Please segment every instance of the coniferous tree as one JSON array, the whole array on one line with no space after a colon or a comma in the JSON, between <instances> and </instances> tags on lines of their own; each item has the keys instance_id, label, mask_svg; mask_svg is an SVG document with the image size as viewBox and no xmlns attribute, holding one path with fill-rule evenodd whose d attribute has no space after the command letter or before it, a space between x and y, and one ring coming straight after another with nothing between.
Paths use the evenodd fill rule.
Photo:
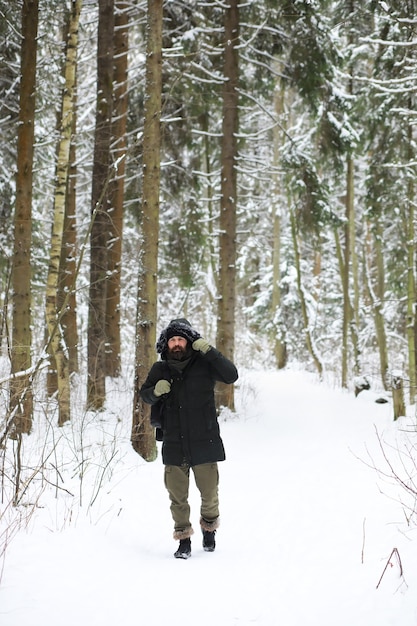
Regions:
<instances>
[{"instance_id":1,"label":"coniferous tree","mask_svg":"<svg viewBox=\"0 0 417 626\"><path fill-rule=\"evenodd\" d=\"M163 4L162 0L148 0L148 17L146 60L146 90L143 144L143 185L141 215L141 247L139 264L136 335L135 370L132 433L132 443L135 450L147 461L153 461L157 454L154 431L150 423L150 407L141 400L139 391L155 358L158 282L159 195L160 189L160 128L162 81L162 34Z\"/></svg>"},{"instance_id":2,"label":"coniferous tree","mask_svg":"<svg viewBox=\"0 0 417 626\"><path fill-rule=\"evenodd\" d=\"M376 330L379 343L386 338L385 325L395 320L397 325L396 331L407 337L408 351L408 369L410 401L414 402L416 390L416 365L415 312L416 286L413 171L416 158L416 148L412 129L415 104L414 92L410 87L416 67L416 54L413 46L408 45L415 39L416 31L414 19L415 3L394 2L388 7L370 3L366 5L371 27L368 34L368 42L374 51L374 55L365 75L366 115L363 120L368 144L367 176L366 176L368 216L370 223L370 229L374 261L370 258L367 265L375 271L368 273L375 297L373 303ZM387 378L385 349L382 345L381 360L381 373L386 386ZM389 231L389 255L382 247ZM397 303L394 310L389 303ZM401 324L402 319L407 320L406 324Z\"/></svg>"},{"instance_id":3,"label":"coniferous tree","mask_svg":"<svg viewBox=\"0 0 417 626\"><path fill-rule=\"evenodd\" d=\"M307 329L320 361L340 375L342 386L350 385L351 375L369 367L378 355L382 383L388 388L390 367L406 358L411 398L415 388L415 327L414 164L415 160L413 75L415 68L413 2L384 4L364 1L308 3L291 0L281 3L264 0L239 7L239 125L235 164L239 219L235 240L235 329L247 332L249 340L236 345L237 357L245 361L245 351L271 350L278 336L282 365L286 358L313 361L305 340ZM219 197L225 182L221 170L223 62L223 6L188 0L166 4L163 38L164 60L162 86L160 204L158 263L158 325L179 314L188 317L213 339L216 332L218 295L223 291L219 269L221 231ZM126 65L120 64L124 78L113 80L109 157L94 191L96 199L105 189L104 208L96 206L103 222L101 246L93 233L92 248L103 252L102 274L88 277L82 265L80 285L89 285L90 295L100 301L100 337L95 345L103 348L104 357L89 359L89 376L118 375L120 368L120 326L128 331L129 303L122 316L120 282L122 234L127 298L136 299L129 282L132 273L130 255L138 252L139 243L131 223L141 226L141 216L132 210L143 191L137 164L143 165L142 133L145 98L143 65L144 5L119 1L116 20L131 12L131 59L127 129L114 130L123 117L115 108L124 104ZM35 151L32 222L31 271L38 288L34 291L33 350L43 349L37 335L45 320L37 318L46 285L50 220L49 211L53 199L56 132L54 125L58 91L58 51L53 38L38 38L37 135L41 149ZM80 59L79 95L81 115L77 122L77 184L79 228L87 230L84 208L91 178L94 117L91 52L97 24L97 5L85 4L81 33L86 54ZM0 191L1 213L6 224L14 191L10 171L17 107L13 100L14 47L5 46L2 63L1 130L5 129ZM57 310L68 299L74 273L76 238L62 245ZM75 325L68 329L67 307L61 321L67 347L85 344L82 334L78 343ZM10 254L10 234L0 229L4 263L2 279L6 285L7 259ZM60 9L49 27L57 32L63 11L61 2L47 0L46 10ZM10 2L0 28L0 47L8 20L17 10ZM125 139L129 146L129 160L119 159ZM91 329L95 320L91 305L88 344L92 355ZM127 32L125 22L105 45ZM79 289L80 311L84 310L85 289ZM293 246L290 216L294 218L296 242ZM115 72L124 56L116 54L113 65ZM123 229L119 209L126 206ZM73 203L66 216L76 217ZM69 232L75 236L75 223L70 221ZM112 160L120 166L114 177ZM84 332L82 314L78 330Z\"/></svg>"},{"instance_id":4,"label":"coniferous tree","mask_svg":"<svg viewBox=\"0 0 417 626\"><path fill-rule=\"evenodd\" d=\"M13 246L13 227L12 229L15 186L16 160L16 139L18 126L19 108L19 49L21 45L19 24L22 10L21 4L10 3L4 0L0 4L2 15L0 22L0 127L0 134L2 138L2 148L0 156L0 290L2 305L0 316L0 337L1 345L5 346L3 339L7 330L7 309L9 297L10 271Z\"/></svg>"},{"instance_id":5,"label":"coniferous tree","mask_svg":"<svg viewBox=\"0 0 417 626\"><path fill-rule=\"evenodd\" d=\"M296 285L300 306L302 333L309 353L319 372L324 369L315 336L319 336L320 325L317 312L321 297L320 289L323 243L325 239L325 229L336 218L329 202L330 186L326 180L326 159L332 160L333 168L338 160L332 156L337 148L334 139L336 133L330 121L335 119L333 88L334 66L337 56L333 45L329 45L327 35L329 27L325 12L318 11L317 6L290 2L285 4L281 17L284 32L280 41L281 81L280 86L291 100L282 119L277 121L285 128L285 143L281 148L281 166L285 172L290 230L294 251L294 265L297 278ZM302 275L304 262L307 257L314 270L308 277Z\"/></svg>"},{"instance_id":6,"label":"coniferous tree","mask_svg":"<svg viewBox=\"0 0 417 626\"><path fill-rule=\"evenodd\" d=\"M219 348L226 356L232 360L234 355L236 288L236 233L237 211L237 135L239 126L238 103L238 91L239 75L238 58L239 36L239 8L237 0L231 0L229 5L225 7L224 36L224 71L223 104L222 146L221 157L221 187L219 233L219 266L217 332L217 344ZM218 407L225 406L234 410L233 386L229 385L219 384L216 401Z\"/></svg>"},{"instance_id":7,"label":"coniferous tree","mask_svg":"<svg viewBox=\"0 0 417 626\"><path fill-rule=\"evenodd\" d=\"M164 34L164 48L166 52L164 59L162 146L166 164L161 171L161 239L166 241L166 245L161 246L161 298L164 303L164 285L175 279L178 283L178 300L176 304L176 314L198 315L209 332L214 326L211 315L206 313L215 299L217 245L215 241L216 212L213 199L218 179L219 149L218 135L221 129L221 99L222 69L219 64L222 55L216 45L219 39L215 26L220 28L222 11L217 7L206 7L203 3L188 2L180 4L167 4ZM211 273L210 279L205 280L206 272ZM177 254L172 255L173 248Z\"/></svg>"},{"instance_id":8,"label":"coniferous tree","mask_svg":"<svg viewBox=\"0 0 417 626\"><path fill-rule=\"evenodd\" d=\"M274 112L279 123L273 128L273 164L274 168L273 181L273 239L272 262L273 267L272 276L272 287L271 312L275 359L278 369L284 368L287 363L288 354L287 349L285 324L282 318L281 269L282 246L283 198L285 194L283 187L283 180L279 170L282 146L284 142L285 90L278 79L274 95ZM278 75L280 70L280 62L274 61L274 69Z\"/></svg>"},{"instance_id":9,"label":"coniferous tree","mask_svg":"<svg viewBox=\"0 0 417 626\"><path fill-rule=\"evenodd\" d=\"M35 110L38 12L38 0L23 0L22 9L21 81L20 85L19 118L17 153L16 197L14 227L14 246L12 276L13 298L13 324L11 357L12 377L10 387L10 409L15 412L14 426L16 433L29 433L32 425L33 399L31 385L31 374L30 369L32 364L31 353L32 341L31 326L32 322L31 307L31 255L32 233L32 195Z\"/></svg>"},{"instance_id":10,"label":"coniferous tree","mask_svg":"<svg viewBox=\"0 0 417 626\"><path fill-rule=\"evenodd\" d=\"M121 285L121 270L123 219L127 142L126 134L128 99L128 70L129 24L128 13L130 9L130 3L125 0L115 0L114 61L114 83L112 137L112 159L115 167L114 176L110 184L110 193L112 201L112 211L109 217L108 252L108 273L106 307L106 375L111 376L119 376L121 367L120 307Z\"/></svg>"},{"instance_id":11,"label":"coniferous tree","mask_svg":"<svg viewBox=\"0 0 417 626\"><path fill-rule=\"evenodd\" d=\"M106 394L105 380L106 376L106 351L107 347L106 326L106 305L108 278L108 244L110 227L111 197L110 191L111 163L111 135L112 107L114 19L114 0L99 0L99 14L97 52L97 97L95 131L94 158L92 181L92 225L90 239L90 274L89 297L87 406L98 410L104 406Z\"/></svg>"}]
</instances>

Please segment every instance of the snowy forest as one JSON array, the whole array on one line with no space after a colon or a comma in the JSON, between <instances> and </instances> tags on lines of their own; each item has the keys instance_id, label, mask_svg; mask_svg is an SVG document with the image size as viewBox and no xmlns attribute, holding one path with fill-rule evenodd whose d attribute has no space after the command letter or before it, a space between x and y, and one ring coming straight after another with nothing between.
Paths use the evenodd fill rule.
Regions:
<instances>
[{"instance_id":1,"label":"snowy forest","mask_svg":"<svg viewBox=\"0 0 417 626\"><path fill-rule=\"evenodd\" d=\"M417 353L416 145L417 5L412 0L119 0L0 0L0 597L0 621L6 626L93 623L156 624L274 624L416 626L416 427ZM162 329L176 317L186 317L202 336L236 364L240 376L235 386L218 385L215 397L229 461L221 466L222 521L214 560L209 561L196 540L188 573L178 576L158 444L139 390L157 354L154 346ZM159 586L161 570L189 590L184 611L177 584ZM215 580L214 600L205 601L200 581Z\"/></svg>"},{"instance_id":2,"label":"snowy forest","mask_svg":"<svg viewBox=\"0 0 417 626\"><path fill-rule=\"evenodd\" d=\"M146 461L155 459L154 433L137 391L156 356L157 333L174 317L185 317L238 366L281 370L295 363L323 378L328 373L341 389L370 386L390 394L394 386L402 388L406 405L415 404L417 367L415 174L417 166L416 134L417 14L413 0L260 0L256 2L181 0L0 0L0 160L1 400L0 447L15 454L14 503L21 498L21 446L40 417L62 428L79 411L101 412L106 406L108 379L121 379L134 396L130 414L133 447ZM234 410L233 392L219 388L218 406Z\"/></svg>"}]
</instances>

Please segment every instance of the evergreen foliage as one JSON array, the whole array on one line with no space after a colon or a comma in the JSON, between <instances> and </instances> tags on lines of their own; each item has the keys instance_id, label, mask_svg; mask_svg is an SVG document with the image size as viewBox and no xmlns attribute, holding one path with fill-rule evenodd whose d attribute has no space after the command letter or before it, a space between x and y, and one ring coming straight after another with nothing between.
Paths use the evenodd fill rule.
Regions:
<instances>
[{"instance_id":1,"label":"evergreen foliage","mask_svg":"<svg viewBox=\"0 0 417 626\"><path fill-rule=\"evenodd\" d=\"M302 283L311 334L325 367L340 372L343 298L340 251L346 241L346 172L349 158L354 168L354 248L358 261L358 295L351 274L348 287L352 302L357 298L357 328L363 369L379 378L378 345L372 306L380 305L387 337L390 368L406 364L409 265L410 207L414 204L416 165L415 111L416 31L414 2L377 3L370 1L264 0L243 5L240 10L240 59L238 156L236 357L242 364L272 358L271 337L285 336L289 360L313 365L306 346L290 217L294 215ZM160 197L158 327L183 314L215 340L218 291L218 247L223 74L222 41L224 7L216 2L176 0L164 4L161 170ZM43 306L49 249L56 157L56 122L59 111L63 49L60 37L68 4L52 0L40 0L35 160L33 198L33 234L32 265L35 303L34 352L41 352L44 339ZM124 343L133 341L138 261L142 243L142 217L138 203L142 189L146 3L130 3L128 114L121 320ZM17 128L20 49L19 24L22 2L0 1L2 19L0 23L0 126L3 148L0 154L0 207L1 285L6 288L9 270L7 262L13 249L11 222L15 197L15 144ZM84 2L80 23L80 51L77 75L77 219L80 242L89 228L95 114L97 3ZM89 272L86 258L77 281L81 360L85 358ZM271 312L273 286L274 217L280 215L280 308ZM278 131L280 138L278 160L274 152L274 135ZM274 110L275 95L282 97L282 112ZM354 372L353 346L349 347L349 369ZM376 261L383 244L382 267Z\"/></svg>"}]
</instances>

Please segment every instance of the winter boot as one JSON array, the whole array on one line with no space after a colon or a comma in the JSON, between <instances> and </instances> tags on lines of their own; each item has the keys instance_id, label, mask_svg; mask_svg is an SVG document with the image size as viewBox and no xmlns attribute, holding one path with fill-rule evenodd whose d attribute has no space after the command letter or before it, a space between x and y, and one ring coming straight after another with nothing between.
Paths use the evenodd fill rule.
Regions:
<instances>
[{"instance_id":1,"label":"winter boot","mask_svg":"<svg viewBox=\"0 0 417 626\"><path fill-rule=\"evenodd\" d=\"M191 542L190 538L185 538L187 539L181 539L177 550L174 554L174 557L177 558L183 559L187 559L191 557Z\"/></svg>"},{"instance_id":2,"label":"winter boot","mask_svg":"<svg viewBox=\"0 0 417 626\"><path fill-rule=\"evenodd\" d=\"M203 535L203 547L205 551L210 552L214 552L216 544L215 541L215 536L216 530L219 526L219 518L214 519L213 521L209 521L201 517L200 522L201 528Z\"/></svg>"},{"instance_id":3,"label":"winter boot","mask_svg":"<svg viewBox=\"0 0 417 626\"><path fill-rule=\"evenodd\" d=\"M205 551L209 552L213 552L215 549L215 535L216 531L215 530L211 531L203 530L203 547Z\"/></svg>"}]
</instances>

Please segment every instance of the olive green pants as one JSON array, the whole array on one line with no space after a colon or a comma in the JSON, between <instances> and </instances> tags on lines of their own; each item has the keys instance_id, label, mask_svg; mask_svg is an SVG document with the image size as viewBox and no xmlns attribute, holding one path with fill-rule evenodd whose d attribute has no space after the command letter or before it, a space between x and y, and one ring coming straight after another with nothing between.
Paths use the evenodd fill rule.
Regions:
<instances>
[{"instance_id":1,"label":"olive green pants","mask_svg":"<svg viewBox=\"0 0 417 626\"><path fill-rule=\"evenodd\" d=\"M179 466L165 465L164 479L165 485L168 491L171 504L170 508L174 524L174 539L180 539L191 535L193 531L190 521L190 507L188 502L190 469L192 469L196 485L201 495L201 504L200 513L201 517L208 522L216 521L219 516L219 503L218 494L219 476L217 463L209 463L195 466L191 468L188 466Z\"/></svg>"}]
</instances>

